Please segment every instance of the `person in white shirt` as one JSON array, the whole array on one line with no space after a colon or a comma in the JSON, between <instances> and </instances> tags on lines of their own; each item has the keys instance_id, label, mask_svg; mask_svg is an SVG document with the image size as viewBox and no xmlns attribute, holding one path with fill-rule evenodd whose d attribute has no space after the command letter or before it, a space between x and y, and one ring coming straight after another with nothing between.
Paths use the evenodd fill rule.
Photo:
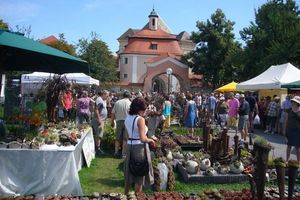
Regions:
<instances>
[{"instance_id":1,"label":"person in white shirt","mask_svg":"<svg viewBox=\"0 0 300 200\"><path fill-rule=\"evenodd\" d=\"M122 157L125 157L126 150L127 144L127 138L125 132L125 127L124 123L126 118L128 114L131 103L130 98L131 94L127 91L126 90L123 94L123 99L117 101L114 105L111 115L111 126L114 127L115 125L115 120L116 122L116 134L115 147L115 151L114 156L119 157L119 150L122 145Z\"/></svg>"}]
</instances>

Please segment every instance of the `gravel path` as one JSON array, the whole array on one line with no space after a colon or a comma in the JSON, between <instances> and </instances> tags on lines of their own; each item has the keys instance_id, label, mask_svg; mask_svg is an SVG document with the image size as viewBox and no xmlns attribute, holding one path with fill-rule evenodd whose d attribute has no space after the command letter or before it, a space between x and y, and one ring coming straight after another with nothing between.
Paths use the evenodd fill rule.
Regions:
<instances>
[{"instance_id":1,"label":"gravel path","mask_svg":"<svg viewBox=\"0 0 300 200\"><path fill-rule=\"evenodd\" d=\"M254 138L259 135L259 136L263 137L270 142L274 149L270 151L270 155L275 158L278 157L283 157L285 160L286 156L286 150L287 144L286 146L286 141L285 137L282 136L277 134L266 134L262 131L264 130L255 129L254 134L252 134L252 138ZM229 134L231 138L230 140L230 144L233 144L234 142L233 138L235 134L235 131L233 130L229 130ZM294 148L293 147L291 154L290 159L295 159L296 161L296 152ZM239 136L241 135L239 134L238 134ZM255 139L251 140L254 141L254 140Z\"/></svg>"}]
</instances>

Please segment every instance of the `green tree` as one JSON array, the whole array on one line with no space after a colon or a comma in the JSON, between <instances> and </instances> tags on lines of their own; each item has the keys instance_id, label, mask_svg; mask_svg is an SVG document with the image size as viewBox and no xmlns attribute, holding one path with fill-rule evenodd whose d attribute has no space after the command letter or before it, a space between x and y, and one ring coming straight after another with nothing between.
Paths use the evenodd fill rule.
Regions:
<instances>
[{"instance_id":1,"label":"green tree","mask_svg":"<svg viewBox=\"0 0 300 200\"><path fill-rule=\"evenodd\" d=\"M244 49L244 57L245 69L242 75L245 78L250 78L255 76L270 67L268 66L290 62L294 64L300 66L300 25L299 10L294 0L272 0L261 6L255 13L255 22L251 22L249 27L244 28L240 33L243 40L245 41L246 45Z\"/></svg>"},{"instance_id":2,"label":"green tree","mask_svg":"<svg viewBox=\"0 0 300 200\"><path fill-rule=\"evenodd\" d=\"M57 41L52 42L48 45L50 46L57 49L65 52L71 55L76 56L76 49L74 45L70 44L67 43L69 42L67 42L63 33L60 33L59 36L59 40Z\"/></svg>"},{"instance_id":3,"label":"green tree","mask_svg":"<svg viewBox=\"0 0 300 200\"><path fill-rule=\"evenodd\" d=\"M1 18L0 21L0 29L8 29L9 28L8 23L4 22Z\"/></svg>"},{"instance_id":4,"label":"green tree","mask_svg":"<svg viewBox=\"0 0 300 200\"><path fill-rule=\"evenodd\" d=\"M99 39L97 34L93 33L91 34L93 38L89 41L88 39L83 38L79 40L78 48L79 46L79 51L78 51L81 58L81 59L86 60L89 64L91 68L90 69L90 75L95 78L101 81L102 82L113 82L118 80L117 76L116 65L117 65L116 60L109 49L106 43Z\"/></svg>"},{"instance_id":5,"label":"green tree","mask_svg":"<svg viewBox=\"0 0 300 200\"><path fill-rule=\"evenodd\" d=\"M241 49L240 44L234 40L234 36L233 31L234 22L227 20L225 15L221 9L217 9L216 12L211 15L211 19L205 22L201 21L197 21L197 25L196 25L199 30L196 32L192 32L191 38L196 45L196 49L190 52L190 53L183 57L183 61L190 67L191 67L193 72L197 74L203 74L205 82L211 84L213 88L220 85L224 83L230 82L237 77L238 71L241 67L239 63L235 59L236 55L240 55Z\"/></svg>"}]
</instances>

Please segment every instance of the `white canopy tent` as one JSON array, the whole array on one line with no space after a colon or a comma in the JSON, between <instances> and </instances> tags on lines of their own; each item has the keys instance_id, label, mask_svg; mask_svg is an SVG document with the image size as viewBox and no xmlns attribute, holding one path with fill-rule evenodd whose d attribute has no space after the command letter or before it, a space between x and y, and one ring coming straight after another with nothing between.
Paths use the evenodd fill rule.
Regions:
<instances>
[{"instance_id":1,"label":"white canopy tent","mask_svg":"<svg viewBox=\"0 0 300 200\"><path fill-rule=\"evenodd\" d=\"M252 90L271 89L280 89L282 84L290 83L296 81L300 80L300 70L291 64L290 63L286 63L286 64L277 65L273 65L261 74L249 80L242 82L237 85L237 90Z\"/></svg>"},{"instance_id":2,"label":"white canopy tent","mask_svg":"<svg viewBox=\"0 0 300 200\"><path fill-rule=\"evenodd\" d=\"M73 82L78 84L87 85L98 85L99 87L99 80L93 78L83 73L69 73L65 74L62 75L65 75L68 80L68 81Z\"/></svg>"},{"instance_id":3,"label":"white canopy tent","mask_svg":"<svg viewBox=\"0 0 300 200\"><path fill-rule=\"evenodd\" d=\"M42 87L42 85L47 79L51 78L56 74L52 73L38 72L33 72L35 73L27 74L23 74L21 77L21 94L29 94L31 93L36 94L38 90ZM67 73L62 75L62 76L66 76L67 80L70 82L79 84L84 85L99 85L99 80L97 80L83 73Z\"/></svg>"}]
</instances>

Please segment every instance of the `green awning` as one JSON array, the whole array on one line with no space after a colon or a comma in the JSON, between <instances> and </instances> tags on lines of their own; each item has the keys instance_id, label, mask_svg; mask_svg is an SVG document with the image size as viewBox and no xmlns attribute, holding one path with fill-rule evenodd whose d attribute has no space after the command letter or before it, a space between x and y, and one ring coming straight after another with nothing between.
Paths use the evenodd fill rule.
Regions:
<instances>
[{"instance_id":1,"label":"green awning","mask_svg":"<svg viewBox=\"0 0 300 200\"><path fill-rule=\"evenodd\" d=\"M293 82L289 83L283 84L280 86L283 88L300 88L300 80L298 81Z\"/></svg>"},{"instance_id":2,"label":"green awning","mask_svg":"<svg viewBox=\"0 0 300 200\"><path fill-rule=\"evenodd\" d=\"M64 73L78 72L89 73L89 67L87 62L68 54L56 49L40 43L31 39L27 38L20 34L11 32L7 30L0 30L0 70L7 71L37 71L57 73L61 74Z\"/></svg>"}]
</instances>

